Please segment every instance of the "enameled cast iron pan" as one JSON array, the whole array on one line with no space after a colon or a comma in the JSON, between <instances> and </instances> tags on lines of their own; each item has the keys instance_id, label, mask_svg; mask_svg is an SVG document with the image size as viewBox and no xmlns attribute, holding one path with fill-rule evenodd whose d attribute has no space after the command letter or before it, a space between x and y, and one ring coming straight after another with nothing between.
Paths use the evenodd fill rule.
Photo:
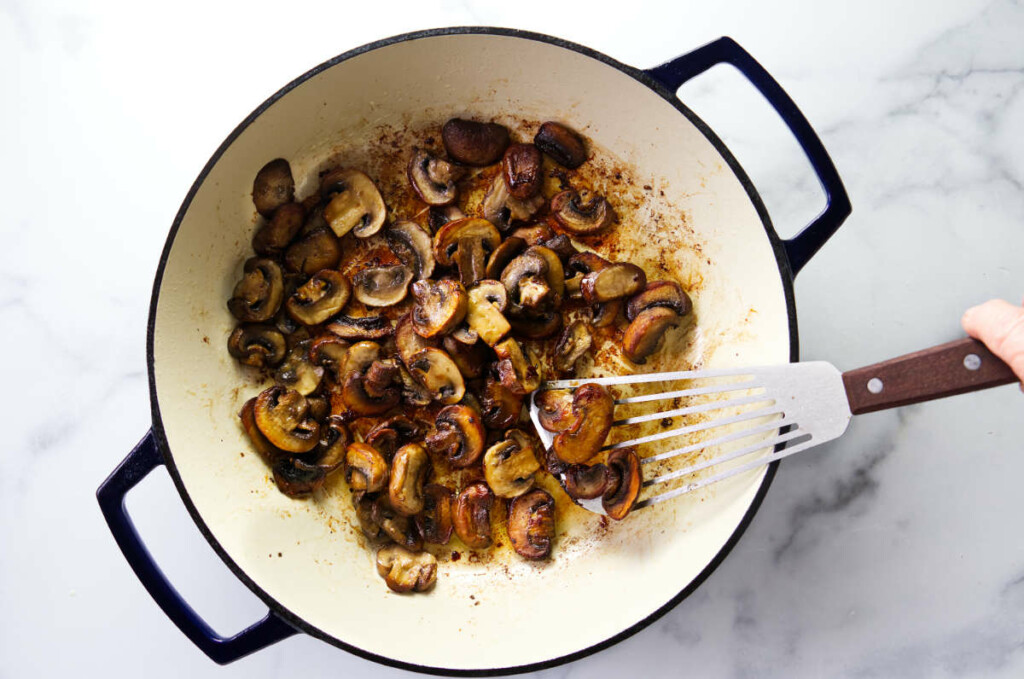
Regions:
<instances>
[{"instance_id":1,"label":"enameled cast iron pan","mask_svg":"<svg viewBox=\"0 0 1024 679\"><path fill-rule=\"evenodd\" d=\"M725 557L751 519L768 489L776 465L715 486L714 490L644 510L601 532L585 522L571 526L546 567L515 560L490 563L443 563L436 588L429 595L401 596L389 592L375 572L372 552L359 544L346 497L292 501L267 484L267 468L250 450L235 414L256 389L226 353L224 341L235 323L225 307L256 221L250 195L253 175L269 158L289 158L303 195L302 177L313 176L334 149L357 146L382 125L438 124L449 117L558 119L583 132L598 147L609 150L666 193L654 207L679 219L662 222L636 220L628 225L641 260L643 243L659 242L668 269L693 289L698 324L694 342L663 361L664 369L697 363L705 367L778 363L799 358L792 278L850 214L848 198L827 153L796 106L765 70L728 37L649 70L637 70L592 50L546 36L502 29L454 28L402 35L353 50L309 71L273 95L231 133L196 179L174 221L156 275L149 321L148 361L154 427L98 490L99 501L116 541L145 587L175 624L212 659L224 664L301 631L367 658L406 669L451 674L501 674L553 666L602 649L644 628L693 591ZM780 241L758 194L734 158L712 131L674 96L680 84L722 62L738 68L780 114L806 153L827 194L827 208L794 240ZM165 464L192 518L226 564L271 609L265 618L231 638L219 636L183 601L153 562L124 509L125 493L160 464Z\"/></svg>"}]
</instances>

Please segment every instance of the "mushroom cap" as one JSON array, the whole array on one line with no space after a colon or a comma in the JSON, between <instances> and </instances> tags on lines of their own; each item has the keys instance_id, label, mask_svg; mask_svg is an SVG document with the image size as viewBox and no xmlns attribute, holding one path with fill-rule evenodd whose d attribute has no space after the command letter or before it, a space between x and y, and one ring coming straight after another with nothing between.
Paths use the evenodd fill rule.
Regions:
<instances>
[{"instance_id":1,"label":"mushroom cap","mask_svg":"<svg viewBox=\"0 0 1024 679\"><path fill-rule=\"evenodd\" d=\"M460 239L478 239L482 242L484 251L491 254L501 242L501 236L497 229L488 220L472 217L461 218L444 224L433 236L433 252L436 262L443 266L449 266L454 263L453 258L458 250Z\"/></svg>"},{"instance_id":2,"label":"mushroom cap","mask_svg":"<svg viewBox=\"0 0 1024 679\"><path fill-rule=\"evenodd\" d=\"M499 160L509 144L510 139L508 130L499 124L491 122L486 123L458 118L452 118L446 122L442 128L442 140L449 157L456 161L467 165L480 166L491 165Z\"/></svg>"},{"instance_id":3,"label":"mushroom cap","mask_svg":"<svg viewBox=\"0 0 1024 679\"><path fill-rule=\"evenodd\" d=\"M399 221L385 229L385 238L392 250L404 264L412 270L415 278L420 279L428 278L433 274L435 263L432 247L432 239L428 232L413 221Z\"/></svg>"},{"instance_id":4,"label":"mushroom cap","mask_svg":"<svg viewBox=\"0 0 1024 679\"><path fill-rule=\"evenodd\" d=\"M542 559L549 556L555 534L555 501L547 491L537 488L513 500L509 510L507 527L509 538L515 551L521 556L530 559Z\"/></svg>"},{"instance_id":5,"label":"mushroom cap","mask_svg":"<svg viewBox=\"0 0 1024 679\"><path fill-rule=\"evenodd\" d=\"M273 326L264 324L240 324L230 335L227 343L229 354L243 364L262 368L275 366L283 360L286 353L287 343L283 334Z\"/></svg>"},{"instance_id":6,"label":"mushroom cap","mask_svg":"<svg viewBox=\"0 0 1024 679\"><path fill-rule=\"evenodd\" d=\"M273 374L278 384L296 391L304 396L308 396L317 390L320 385L324 372L324 368L313 364L309 357L310 340L305 340L295 344L289 352L285 360Z\"/></svg>"},{"instance_id":7,"label":"mushroom cap","mask_svg":"<svg viewBox=\"0 0 1024 679\"><path fill-rule=\"evenodd\" d=\"M411 312L401 317L394 328L395 343L402 361L407 364L411 361L411 357L419 350L430 347L437 348L438 340L434 338L425 338L415 331Z\"/></svg>"},{"instance_id":8,"label":"mushroom cap","mask_svg":"<svg viewBox=\"0 0 1024 679\"><path fill-rule=\"evenodd\" d=\"M412 286L412 293L415 300L415 305L411 313L413 327L418 334L425 338L430 338L449 333L462 322L467 313L468 301L465 289L460 282L448 279L437 281L426 279L415 282Z\"/></svg>"},{"instance_id":9,"label":"mushroom cap","mask_svg":"<svg viewBox=\"0 0 1024 679\"><path fill-rule=\"evenodd\" d=\"M282 253L303 227L305 220L305 207L300 203L285 203L276 209L268 220L258 228L252 239L253 250L258 254L264 256L276 256Z\"/></svg>"},{"instance_id":10,"label":"mushroom cap","mask_svg":"<svg viewBox=\"0 0 1024 679\"><path fill-rule=\"evenodd\" d=\"M542 163L543 161L541 151L532 144L517 143L509 146L504 153L502 161L502 172L511 197L522 200L531 198L539 193L543 184Z\"/></svg>"},{"instance_id":11,"label":"mushroom cap","mask_svg":"<svg viewBox=\"0 0 1024 679\"><path fill-rule=\"evenodd\" d=\"M366 238L377 233L383 225L386 217L386 206L379 191L371 179L363 172L350 168L339 168L328 173L321 179L321 195L328 200L323 212L325 219L336 236L340 238L350 231L359 238Z\"/></svg>"},{"instance_id":12,"label":"mushroom cap","mask_svg":"<svg viewBox=\"0 0 1024 679\"><path fill-rule=\"evenodd\" d=\"M260 169L255 178L252 191L253 202L258 212L265 217L270 217L277 208L292 201L294 197L294 182L288 161L282 158L278 158L270 161Z\"/></svg>"},{"instance_id":13,"label":"mushroom cap","mask_svg":"<svg viewBox=\"0 0 1024 679\"><path fill-rule=\"evenodd\" d=\"M596 234L601 232L611 225L614 218L614 212L604 197L594 194L585 204L576 190L570 189L557 194L551 199L550 206L552 214L562 227L573 234L583 236Z\"/></svg>"},{"instance_id":14,"label":"mushroom cap","mask_svg":"<svg viewBox=\"0 0 1024 679\"><path fill-rule=\"evenodd\" d=\"M556 455L563 461L570 464L587 462L602 448L610 430L613 419L614 399L605 387L592 383L587 383L577 388L573 395L572 409L573 421L555 437L552 448Z\"/></svg>"},{"instance_id":15,"label":"mushroom cap","mask_svg":"<svg viewBox=\"0 0 1024 679\"><path fill-rule=\"evenodd\" d=\"M424 506L423 486L432 469L429 456L425 448L417 443L411 443L403 446L397 450L392 461L388 491L389 500L392 508L397 512L405 516L412 516L421 512Z\"/></svg>"},{"instance_id":16,"label":"mushroom cap","mask_svg":"<svg viewBox=\"0 0 1024 679\"><path fill-rule=\"evenodd\" d=\"M290 497L304 497L310 495L322 486L326 477L324 470L315 465L311 465L300 460L286 458L274 465L272 469L273 477L277 486L281 492Z\"/></svg>"},{"instance_id":17,"label":"mushroom cap","mask_svg":"<svg viewBox=\"0 0 1024 679\"><path fill-rule=\"evenodd\" d=\"M665 334L670 328L677 327L681 324L682 319L672 308L662 307L652 307L637 314L627 327L623 335L622 343L623 353L627 358L635 363L644 363L647 357L656 351Z\"/></svg>"},{"instance_id":18,"label":"mushroom cap","mask_svg":"<svg viewBox=\"0 0 1024 679\"><path fill-rule=\"evenodd\" d=\"M465 393L465 384L462 376L456 364L446 352L440 349L428 347L417 352L411 356L407 367L411 374L432 394L434 399L446 404L454 404L459 402Z\"/></svg>"},{"instance_id":19,"label":"mushroom cap","mask_svg":"<svg viewBox=\"0 0 1024 679\"><path fill-rule=\"evenodd\" d=\"M584 299L587 303L592 305L633 296L642 291L647 283L643 269L631 263L616 262L598 271L594 271L585 275L581 282L581 292Z\"/></svg>"},{"instance_id":20,"label":"mushroom cap","mask_svg":"<svg viewBox=\"0 0 1024 679\"><path fill-rule=\"evenodd\" d=\"M273 466L289 455L285 452L279 449L268 440L259 429L255 421L254 410L256 397L247 400L239 413L241 423L253 446L267 465Z\"/></svg>"},{"instance_id":21,"label":"mushroom cap","mask_svg":"<svg viewBox=\"0 0 1024 679\"><path fill-rule=\"evenodd\" d=\"M287 270L308 275L312 275L324 269L333 269L341 259L341 247L338 239L330 229L326 227L314 229L300 236L292 242L285 251L284 258L284 265Z\"/></svg>"},{"instance_id":22,"label":"mushroom cap","mask_svg":"<svg viewBox=\"0 0 1024 679\"><path fill-rule=\"evenodd\" d=\"M319 424L308 417L308 405L304 396L296 391L279 386L273 386L260 393L254 406L254 418L259 429L271 444L289 453L304 453L313 449L319 441Z\"/></svg>"},{"instance_id":23,"label":"mushroom cap","mask_svg":"<svg viewBox=\"0 0 1024 679\"><path fill-rule=\"evenodd\" d=\"M495 367L502 384L507 388L517 394L524 395L533 391L539 387L540 383L539 373L536 368L528 363L518 342L512 337L496 344L493 348L499 359Z\"/></svg>"},{"instance_id":24,"label":"mushroom cap","mask_svg":"<svg viewBox=\"0 0 1024 679\"><path fill-rule=\"evenodd\" d=\"M580 135L564 125L553 121L549 121L542 124L534 138L534 144L542 151L558 163L570 169L576 169L586 161L587 155L585 143Z\"/></svg>"},{"instance_id":25,"label":"mushroom cap","mask_svg":"<svg viewBox=\"0 0 1024 679\"><path fill-rule=\"evenodd\" d=\"M484 422L488 427L499 430L506 430L519 422L521 416L523 401L523 396L512 391L492 377L487 377L481 395L481 414Z\"/></svg>"},{"instance_id":26,"label":"mushroom cap","mask_svg":"<svg viewBox=\"0 0 1024 679\"><path fill-rule=\"evenodd\" d=\"M575 422L575 416L572 409L573 399L573 391L566 389L549 389L538 393L534 398L534 402L538 409L538 420L542 427L550 432L558 433L567 429Z\"/></svg>"},{"instance_id":27,"label":"mushroom cap","mask_svg":"<svg viewBox=\"0 0 1024 679\"><path fill-rule=\"evenodd\" d=\"M411 518L398 513L391 506L386 493L377 498L371 510L371 518L386 534L392 540L408 550L417 552L423 548L423 542L415 524Z\"/></svg>"},{"instance_id":28,"label":"mushroom cap","mask_svg":"<svg viewBox=\"0 0 1024 679\"><path fill-rule=\"evenodd\" d=\"M425 484L423 491L424 504L422 512L415 517L415 523L420 534L425 542L435 544L448 544L453 531L451 508L453 493L446 487L436 483Z\"/></svg>"},{"instance_id":29,"label":"mushroom cap","mask_svg":"<svg viewBox=\"0 0 1024 679\"><path fill-rule=\"evenodd\" d=\"M397 544L390 544L380 548L377 553L376 560L378 572L390 589L398 593L423 592L430 590L436 582L437 564L436 558L428 552L414 553Z\"/></svg>"},{"instance_id":30,"label":"mushroom cap","mask_svg":"<svg viewBox=\"0 0 1024 679\"><path fill-rule=\"evenodd\" d=\"M309 348L309 358L314 364L325 368L336 382L340 383L343 379L344 374L342 371L347 355L349 343L341 338L330 335L326 335L317 338L312 341Z\"/></svg>"},{"instance_id":31,"label":"mushroom cap","mask_svg":"<svg viewBox=\"0 0 1024 679\"><path fill-rule=\"evenodd\" d=\"M461 174L462 169L422 149L416 149L411 157L407 170L409 182L415 191L424 202L432 206L443 206L454 202L458 195L456 181Z\"/></svg>"},{"instance_id":32,"label":"mushroom cap","mask_svg":"<svg viewBox=\"0 0 1024 679\"><path fill-rule=\"evenodd\" d=\"M347 303L351 292L351 287L347 279L340 272L330 269L325 269L318 272L290 296L285 304L287 311L292 318L305 325L314 325L322 323L341 311Z\"/></svg>"},{"instance_id":33,"label":"mushroom cap","mask_svg":"<svg viewBox=\"0 0 1024 679\"><path fill-rule=\"evenodd\" d=\"M573 464L567 467L563 473L563 485L567 493L574 499L592 499L603 496L607 492L617 487L619 481L618 472L604 464L599 463L592 465Z\"/></svg>"},{"instance_id":34,"label":"mushroom cap","mask_svg":"<svg viewBox=\"0 0 1024 679\"><path fill-rule=\"evenodd\" d=\"M465 405L457 404L448 406L439 411L435 421L435 432L426 438L426 446L433 452L444 455L451 466L457 468L466 468L476 463L484 453L486 438L486 432L479 414L472 408Z\"/></svg>"},{"instance_id":35,"label":"mushroom cap","mask_svg":"<svg viewBox=\"0 0 1024 679\"><path fill-rule=\"evenodd\" d=\"M497 497L512 498L523 494L533 486L535 472L541 469L528 439L516 430L511 430L506 436L505 440L497 442L485 451L483 463L485 480ZM512 436L518 432L521 436Z\"/></svg>"},{"instance_id":36,"label":"mushroom cap","mask_svg":"<svg viewBox=\"0 0 1024 679\"><path fill-rule=\"evenodd\" d=\"M404 264L400 265L373 267L364 269L355 274L352 279L356 299L368 306L377 307L386 307L396 304L406 297L408 286L413 277L413 270Z\"/></svg>"},{"instance_id":37,"label":"mushroom cap","mask_svg":"<svg viewBox=\"0 0 1024 679\"><path fill-rule=\"evenodd\" d=\"M540 313L522 313L509 318L514 336L526 339L543 339L556 335L563 328L563 317L558 311L545 311Z\"/></svg>"},{"instance_id":38,"label":"mushroom cap","mask_svg":"<svg viewBox=\"0 0 1024 679\"><path fill-rule=\"evenodd\" d=\"M576 362L580 358L591 348L593 340L591 333L584 321L576 320L566 328L556 344L554 362L555 368L562 371L572 370Z\"/></svg>"},{"instance_id":39,"label":"mushroom cap","mask_svg":"<svg viewBox=\"0 0 1024 679\"><path fill-rule=\"evenodd\" d=\"M380 339L391 335L394 330L390 321L383 315L373 315L361 317L352 317L339 314L325 327L329 331L340 338L365 340Z\"/></svg>"},{"instance_id":40,"label":"mushroom cap","mask_svg":"<svg viewBox=\"0 0 1024 679\"><path fill-rule=\"evenodd\" d=\"M389 468L387 462L378 450L368 444L359 442L352 442L346 447L345 462L345 477L353 491L377 492L388 486L389 476Z\"/></svg>"},{"instance_id":41,"label":"mushroom cap","mask_svg":"<svg viewBox=\"0 0 1024 679\"><path fill-rule=\"evenodd\" d=\"M284 294L284 286L283 275L278 264L272 260L263 258L251 258L245 262L243 276L236 285L227 306L232 314L241 322L266 322L276 314L281 304Z\"/></svg>"},{"instance_id":42,"label":"mushroom cap","mask_svg":"<svg viewBox=\"0 0 1024 679\"><path fill-rule=\"evenodd\" d=\"M459 538L469 547L473 549L483 549L488 547L492 544L491 512L494 502L494 495L485 482L477 481L468 485L457 495L452 507L452 516L454 529Z\"/></svg>"},{"instance_id":43,"label":"mushroom cap","mask_svg":"<svg viewBox=\"0 0 1024 679\"><path fill-rule=\"evenodd\" d=\"M640 461L634 447L628 447L615 450L608 454L607 465L618 479L618 483L607 491L602 498L602 506L609 517L618 520L623 519L631 511L639 496L643 481Z\"/></svg>"}]
</instances>

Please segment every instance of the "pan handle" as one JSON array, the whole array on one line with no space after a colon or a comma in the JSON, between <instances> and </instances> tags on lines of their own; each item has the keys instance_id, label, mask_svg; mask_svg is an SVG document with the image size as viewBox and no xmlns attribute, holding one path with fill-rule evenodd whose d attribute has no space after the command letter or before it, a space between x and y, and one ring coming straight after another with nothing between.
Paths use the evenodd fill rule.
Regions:
<instances>
[{"instance_id":1,"label":"pan handle","mask_svg":"<svg viewBox=\"0 0 1024 679\"><path fill-rule=\"evenodd\" d=\"M210 658L219 664L227 664L297 633L297 631L271 610L262 620L230 637L222 637L208 625L177 592L156 564L137 532L125 508L125 495L153 470L164 463L150 430L139 443L100 486L97 492L98 502L114 538L129 564L146 589L164 612L186 636Z\"/></svg>"},{"instance_id":2,"label":"pan handle","mask_svg":"<svg viewBox=\"0 0 1024 679\"><path fill-rule=\"evenodd\" d=\"M648 75L674 93L683 83L721 63L729 63L742 73L766 99L783 120L800 145L813 168L826 195L826 208L796 236L783 242L794 277L837 230L850 214L852 208L844 186L832 161L813 128L789 96L772 76L745 50L730 37L723 37L702 47L646 71Z\"/></svg>"}]
</instances>

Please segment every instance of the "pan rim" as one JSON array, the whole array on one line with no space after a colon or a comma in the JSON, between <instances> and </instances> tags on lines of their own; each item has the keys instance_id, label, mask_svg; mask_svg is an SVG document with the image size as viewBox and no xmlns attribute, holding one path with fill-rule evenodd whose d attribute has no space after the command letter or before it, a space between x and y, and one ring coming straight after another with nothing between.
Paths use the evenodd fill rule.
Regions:
<instances>
[{"instance_id":1,"label":"pan rim","mask_svg":"<svg viewBox=\"0 0 1024 679\"><path fill-rule=\"evenodd\" d=\"M529 664L505 667L462 669L417 664L390 658L361 648L337 638L312 625L277 601L239 567L214 536L189 496L171 453L162 421L156 387L154 349L156 318L163 276L176 236L193 199L212 169L232 143L266 110L289 92L321 72L361 54L402 42L449 35L490 35L519 38L554 45L597 60L626 74L657 93L690 121L716 149L743 187L762 222L777 262L785 298L790 344L790 361L797 361L799 356L797 321L793 286L794 276L782 240L776 232L760 195L736 159L717 135L673 93L642 70L622 63L594 49L545 34L508 28L481 26L461 26L429 29L401 34L375 41L345 52L318 65L288 83L263 102L232 130L207 161L190 188L176 214L160 257L153 285L147 327L146 355L153 433L156 445L180 497L201 534L233 574L278 616L296 629L355 655L387 666L431 675L478 677L503 676L547 669L587 657L627 639L655 622L693 593L718 567L739 541L759 509L776 474L778 462L771 463L752 501L735 529L719 551L687 586L646 617L602 641L572 653Z\"/></svg>"}]
</instances>

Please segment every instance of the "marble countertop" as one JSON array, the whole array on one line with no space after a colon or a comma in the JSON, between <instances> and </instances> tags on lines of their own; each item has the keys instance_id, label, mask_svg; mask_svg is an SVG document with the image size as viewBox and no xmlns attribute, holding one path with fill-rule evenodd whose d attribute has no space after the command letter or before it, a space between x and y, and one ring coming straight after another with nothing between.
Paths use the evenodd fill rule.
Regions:
<instances>
[{"instance_id":1,"label":"marble countertop","mask_svg":"<svg viewBox=\"0 0 1024 679\"><path fill-rule=\"evenodd\" d=\"M150 426L144 338L152 277L171 219L197 173L229 130L281 84L337 53L380 37L426 27L473 24L510 26L545 32L588 45L630 64L648 67L723 35L735 37L777 77L814 124L844 178L855 209L850 220L796 281L802 356L851 368L956 338L961 310L993 295L1018 300L1024 286L1024 8L1018 2L859 3L746 2L700 3L633 1L627 14L531 0L497 6L482 2L325 4L105 3L88 8L72 2L0 2L0 184L3 200L0 294L4 363L3 427L10 432L0 466L0 676L266 677L400 675L301 635L223 669L206 660L157 608L117 550L95 504L94 489ZM856 418L845 437L815 452L785 461L759 514L733 553L695 594L641 634L585 660L541 673L546 676L743 677L1024 677L1024 493L1024 398L1011 386L988 392ZM782 235L790 235L821 207L821 193L790 137L735 73L720 69L686 86L680 95L722 135L754 178ZM142 534L184 596L220 631L238 630L266 611L218 560L193 525L163 472L149 477L128 500Z\"/></svg>"}]
</instances>

